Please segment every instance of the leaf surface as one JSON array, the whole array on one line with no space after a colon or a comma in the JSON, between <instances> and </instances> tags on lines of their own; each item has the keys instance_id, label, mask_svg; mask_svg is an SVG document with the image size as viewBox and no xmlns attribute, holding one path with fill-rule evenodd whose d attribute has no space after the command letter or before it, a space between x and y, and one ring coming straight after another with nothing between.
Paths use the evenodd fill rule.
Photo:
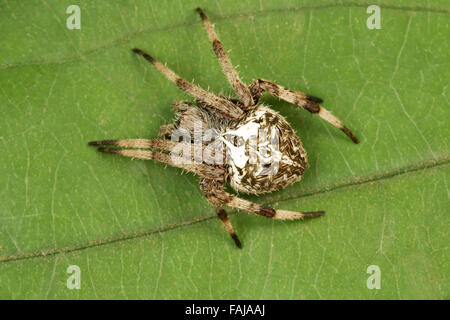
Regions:
<instances>
[{"instance_id":1,"label":"leaf surface","mask_svg":"<svg viewBox=\"0 0 450 320\"><path fill-rule=\"evenodd\" d=\"M81 30L66 29L66 8L73 3L46 0L25 2L1 1L0 19L3 43L0 55L0 143L4 151L0 154L0 298L176 298L228 299L405 298L444 299L450 296L448 235L449 215L448 167L449 159L449 7L444 0L423 5L421 1L378 2L381 9L381 30L367 29L367 3L319 1L209 2L178 1L156 2L136 0L127 4L81 3ZM361 143L355 146L344 134L306 111L264 94L263 101L289 119L308 153L309 168L300 182L282 191L262 196L244 196L253 201L278 208L302 211L326 210L326 217L302 222L277 222L231 210L231 219L245 247L238 251L200 192L197 177L163 165L100 154L86 144L89 140L125 138L156 138L159 126L174 120L170 105L175 99L190 99L146 62L130 51L134 46L147 51L183 77L217 93L232 94L216 60L200 20L193 8L199 5L205 9L245 83L257 78L273 80L284 86L324 98L324 107L328 108L359 136ZM82 271L82 290L70 290L66 288L67 266L78 265ZM366 267L377 264L381 270L382 290L368 290Z\"/></svg>"}]
</instances>

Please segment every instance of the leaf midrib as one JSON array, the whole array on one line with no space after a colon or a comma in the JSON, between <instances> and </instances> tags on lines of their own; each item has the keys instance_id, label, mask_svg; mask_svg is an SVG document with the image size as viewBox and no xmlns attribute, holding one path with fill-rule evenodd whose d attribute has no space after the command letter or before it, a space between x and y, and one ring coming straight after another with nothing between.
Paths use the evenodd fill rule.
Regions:
<instances>
[{"instance_id":1,"label":"leaf midrib","mask_svg":"<svg viewBox=\"0 0 450 320\"><path fill-rule=\"evenodd\" d=\"M313 190L309 190L306 192L301 192L295 195L267 197L263 204L267 205L275 201L279 202L308 197L315 196L341 189L345 189L376 182L416 173L416 172L430 170L439 167L446 167L450 162L450 155L446 155L436 160L429 160L398 168L371 175L353 178L349 180L344 180L328 185L320 186ZM17 261L58 255L112 244L124 241L131 240L162 233L168 231L179 229L207 221L217 217L216 215L204 216L206 217L192 219L192 220L169 224L155 229L132 232L116 235L98 240L93 240L87 243L71 245L62 247L31 252L4 256L0 258L0 263L4 263ZM237 213L230 213L233 215Z\"/></svg>"}]
</instances>

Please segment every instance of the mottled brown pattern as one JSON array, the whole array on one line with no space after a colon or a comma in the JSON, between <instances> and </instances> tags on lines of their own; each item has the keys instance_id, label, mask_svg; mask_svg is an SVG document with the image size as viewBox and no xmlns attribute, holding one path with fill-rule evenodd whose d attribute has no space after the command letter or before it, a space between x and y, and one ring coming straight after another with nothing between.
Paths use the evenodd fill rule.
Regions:
<instances>
[{"instance_id":1,"label":"mottled brown pattern","mask_svg":"<svg viewBox=\"0 0 450 320\"><path fill-rule=\"evenodd\" d=\"M273 110L261 104L258 107L248 112L246 117L240 123L231 123L232 128L237 128L249 122L256 122L260 124L260 129L269 131L273 128L278 128L279 147L279 151L285 156L292 160L293 164L279 163L279 167L274 175L257 175L258 165L254 164L248 163L244 170L238 170L238 173L234 172L234 168L228 166L227 171L227 182L235 189L241 192L247 193L258 194L280 190L298 181L301 177L307 166L306 153L303 148L301 142L288 122L279 114ZM258 118L257 113L263 113ZM238 179L233 178L237 173Z\"/></svg>"},{"instance_id":2,"label":"mottled brown pattern","mask_svg":"<svg viewBox=\"0 0 450 320\"><path fill-rule=\"evenodd\" d=\"M226 55L222 44L219 40L215 39L214 41L213 39L213 49L219 59L223 59Z\"/></svg>"}]
</instances>

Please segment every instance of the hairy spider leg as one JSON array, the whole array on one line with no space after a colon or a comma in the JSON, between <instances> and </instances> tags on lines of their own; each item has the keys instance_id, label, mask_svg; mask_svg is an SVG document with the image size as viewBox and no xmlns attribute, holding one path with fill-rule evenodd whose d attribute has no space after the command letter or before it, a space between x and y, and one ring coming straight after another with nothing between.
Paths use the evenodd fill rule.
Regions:
<instances>
[{"instance_id":1,"label":"hairy spider leg","mask_svg":"<svg viewBox=\"0 0 450 320\"><path fill-rule=\"evenodd\" d=\"M156 60L146 53L139 49L135 48L132 51L142 56L161 72L171 81L175 83L180 89L201 100L217 110L221 114L230 119L237 120L241 118L245 113L236 105L230 101L221 97L216 96L216 95L197 86L183 79L167 67Z\"/></svg>"},{"instance_id":2,"label":"hairy spider leg","mask_svg":"<svg viewBox=\"0 0 450 320\"><path fill-rule=\"evenodd\" d=\"M184 163L182 158L170 154L159 152L150 151L139 149L127 149L109 148L99 147L98 151L106 153L110 153L117 154L128 157L146 160L152 160L163 163L171 165L171 166L180 168L196 174L202 177L207 177L214 180L222 181L226 171L222 168L213 167L205 164ZM173 162L174 158L180 161Z\"/></svg>"},{"instance_id":3,"label":"hairy spider leg","mask_svg":"<svg viewBox=\"0 0 450 320\"><path fill-rule=\"evenodd\" d=\"M271 81L260 79L258 79L249 86L255 97L259 98L262 92L264 91L290 103L295 104L305 109L314 114L318 114L323 119L344 132L354 143L358 143L358 139L353 134L341 121L331 114L331 112L317 104L322 101L321 99L301 92L289 90Z\"/></svg>"},{"instance_id":4,"label":"hairy spider leg","mask_svg":"<svg viewBox=\"0 0 450 320\"><path fill-rule=\"evenodd\" d=\"M258 204L238 197L234 195L220 189L212 191L212 195L220 202L225 205L235 208L245 210L252 213L270 218L284 220L290 220L319 217L325 214L325 211L308 212L299 212L276 209L270 207L266 207Z\"/></svg>"},{"instance_id":5,"label":"hairy spider leg","mask_svg":"<svg viewBox=\"0 0 450 320\"><path fill-rule=\"evenodd\" d=\"M161 150L170 151L179 144L178 142L167 140L159 140L137 139L123 139L119 140L112 140L92 141L88 143L88 145L95 146L114 146L126 148L156 149Z\"/></svg>"},{"instance_id":6,"label":"hairy spider leg","mask_svg":"<svg viewBox=\"0 0 450 320\"><path fill-rule=\"evenodd\" d=\"M227 54L212 25L207 17L201 9L197 7L196 11L199 13L202 20L205 28L208 34L209 40L211 41L213 49L218 59L224 73L230 84L239 97L244 107L252 106L254 104L251 93L249 89L243 82L240 78L237 72L233 66Z\"/></svg>"},{"instance_id":7,"label":"hairy spider leg","mask_svg":"<svg viewBox=\"0 0 450 320\"><path fill-rule=\"evenodd\" d=\"M221 221L225 229L234 241L237 247L241 249L242 245L229 219L226 211L222 207L219 201L208 192L211 185L215 185L215 182L210 179L202 178L199 182L200 188L203 194L207 200L214 209L217 215Z\"/></svg>"},{"instance_id":8,"label":"hairy spider leg","mask_svg":"<svg viewBox=\"0 0 450 320\"><path fill-rule=\"evenodd\" d=\"M238 248L242 248L242 245L230 221L226 212L222 207L220 203L209 191L209 187L216 185L216 182L213 180L205 178L201 178L199 182L200 188L202 191L204 196L214 209L216 213L221 221L225 229L234 241Z\"/></svg>"},{"instance_id":9,"label":"hairy spider leg","mask_svg":"<svg viewBox=\"0 0 450 320\"><path fill-rule=\"evenodd\" d=\"M200 180L200 187L204 195L210 204L215 208L216 212L223 223L225 228L235 242L238 247L241 248L240 243L228 218L225 211L219 205L220 203L231 207L244 210L257 215L261 215L270 218L284 220L289 220L309 218L319 217L325 214L325 211L307 212L299 212L283 210L277 210L270 207L266 207L258 204L238 197L222 190L225 182L211 179L205 178Z\"/></svg>"}]
</instances>

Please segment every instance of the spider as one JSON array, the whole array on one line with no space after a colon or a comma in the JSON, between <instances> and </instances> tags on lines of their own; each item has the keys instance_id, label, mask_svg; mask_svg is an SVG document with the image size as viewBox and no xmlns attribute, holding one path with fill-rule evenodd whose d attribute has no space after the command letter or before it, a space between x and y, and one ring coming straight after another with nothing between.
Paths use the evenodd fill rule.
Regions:
<instances>
[{"instance_id":1,"label":"spider","mask_svg":"<svg viewBox=\"0 0 450 320\"><path fill-rule=\"evenodd\" d=\"M238 248L243 248L223 206L228 206L273 219L301 219L322 216L325 211L307 212L297 212L270 208L241 198L224 190L225 184L229 184L235 191L251 194L261 194L282 189L300 180L307 166L306 152L290 124L279 114L266 105L258 102L262 94L266 92L290 103L297 105L318 116L344 132L354 143L358 143L357 138L335 117L320 105L322 99L300 92L290 90L271 81L259 79L247 86L240 78L229 58L210 21L201 9L197 9L206 30L214 52L229 83L237 95L238 99L224 97L205 90L183 79L167 67L140 49L134 48L133 52L143 57L181 89L195 98L195 103L184 101L174 103L173 107L177 117L173 124L160 126L159 139L150 140L142 139L106 140L88 142L93 146L100 146L97 151L117 154L132 158L152 160L181 168L200 176L199 186L204 196L214 209L229 234ZM176 131L181 130L195 136L196 124L200 124L202 128L212 130L217 134L215 141L223 142L225 149L214 149L213 156L226 156L225 161L216 163L204 159L193 161L179 161L182 153L172 153L181 142L173 138ZM202 150L217 144L211 141L200 141ZM262 138L257 133L265 130L270 137ZM199 141L194 139L186 142L190 145Z\"/></svg>"}]
</instances>

